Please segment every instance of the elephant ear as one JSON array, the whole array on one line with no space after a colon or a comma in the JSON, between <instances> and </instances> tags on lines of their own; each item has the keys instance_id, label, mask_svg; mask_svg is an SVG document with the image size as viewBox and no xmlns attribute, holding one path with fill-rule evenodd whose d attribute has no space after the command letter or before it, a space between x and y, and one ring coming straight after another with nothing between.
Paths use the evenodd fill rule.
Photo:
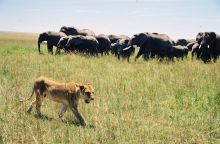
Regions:
<instances>
[{"instance_id":1,"label":"elephant ear","mask_svg":"<svg viewBox=\"0 0 220 144\"><path fill-rule=\"evenodd\" d=\"M62 26L59 31L59 32L63 32L66 31L67 27L66 26Z\"/></svg>"},{"instance_id":2,"label":"elephant ear","mask_svg":"<svg viewBox=\"0 0 220 144\"><path fill-rule=\"evenodd\" d=\"M40 32L39 37L41 37L45 36L46 32L42 33L41 34Z\"/></svg>"},{"instance_id":3,"label":"elephant ear","mask_svg":"<svg viewBox=\"0 0 220 144\"><path fill-rule=\"evenodd\" d=\"M196 41L200 43L201 40L204 34L203 32L199 32L196 37Z\"/></svg>"},{"instance_id":4,"label":"elephant ear","mask_svg":"<svg viewBox=\"0 0 220 144\"><path fill-rule=\"evenodd\" d=\"M50 31L48 32L43 33L44 37L49 38L47 37L51 36L52 33Z\"/></svg>"},{"instance_id":5,"label":"elephant ear","mask_svg":"<svg viewBox=\"0 0 220 144\"><path fill-rule=\"evenodd\" d=\"M211 32L209 33L211 44L214 44L216 40L216 33L215 32Z\"/></svg>"},{"instance_id":6,"label":"elephant ear","mask_svg":"<svg viewBox=\"0 0 220 144\"><path fill-rule=\"evenodd\" d=\"M148 38L148 36L146 34L142 33L138 36L140 37L139 41L139 45L140 47L144 45Z\"/></svg>"},{"instance_id":7,"label":"elephant ear","mask_svg":"<svg viewBox=\"0 0 220 144\"><path fill-rule=\"evenodd\" d=\"M38 41L41 42L47 40L48 36L48 33L46 32L42 33L39 35Z\"/></svg>"}]
</instances>

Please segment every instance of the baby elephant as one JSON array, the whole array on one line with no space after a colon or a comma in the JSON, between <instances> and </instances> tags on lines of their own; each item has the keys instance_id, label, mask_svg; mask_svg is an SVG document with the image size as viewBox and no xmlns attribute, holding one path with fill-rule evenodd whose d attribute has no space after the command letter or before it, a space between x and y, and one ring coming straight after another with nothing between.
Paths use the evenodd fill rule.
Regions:
<instances>
[{"instance_id":1,"label":"baby elephant","mask_svg":"<svg viewBox=\"0 0 220 144\"><path fill-rule=\"evenodd\" d=\"M183 60L184 57L187 57L188 53L188 48L186 46L182 46L178 45L179 46L173 46L173 57L176 57L177 59L181 58Z\"/></svg>"},{"instance_id":2,"label":"baby elephant","mask_svg":"<svg viewBox=\"0 0 220 144\"><path fill-rule=\"evenodd\" d=\"M29 100L32 96L34 92L36 96L36 99L32 101L32 102L27 111L29 113L31 112L34 105L36 105L36 111L38 115L41 115L41 110L40 110L42 103L45 98L49 98L49 99L59 103L62 103L62 107L60 112L58 117L62 118L68 107L71 109L74 114L78 119L81 125L85 127L86 123L82 115L79 113L78 108L79 99L84 99L86 103L90 103L91 100L94 100L94 90L91 84L87 84L83 85L71 82L69 83L62 83L54 81L46 77L41 76L35 80L32 95L26 100Z\"/></svg>"}]
</instances>

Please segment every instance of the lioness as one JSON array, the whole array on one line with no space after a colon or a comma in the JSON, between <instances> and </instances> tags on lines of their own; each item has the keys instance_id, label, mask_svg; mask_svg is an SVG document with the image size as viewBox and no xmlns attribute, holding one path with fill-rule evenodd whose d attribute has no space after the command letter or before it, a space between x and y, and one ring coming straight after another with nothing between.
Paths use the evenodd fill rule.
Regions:
<instances>
[{"instance_id":1,"label":"lioness","mask_svg":"<svg viewBox=\"0 0 220 144\"><path fill-rule=\"evenodd\" d=\"M79 85L81 84L73 83L74 82L66 83L60 83L52 80L46 77L41 76L35 80L32 94L31 94L30 98L26 99L29 100L32 96L34 92L36 96L36 100L33 100L30 106L27 111L29 113L31 112L34 105L36 104L36 111L38 115L42 115L40 109L43 101L46 96L48 98L59 103L62 103L62 107L60 112L58 117L62 118L68 107L69 106L72 111L78 119L81 125L85 126L87 124L86 123L83 117L79 112L77 108L78 104L80 98L84 99L86 103L88 103L92 100L94 100L94 90L91 84Z\"/></svg>"}]
</instances>

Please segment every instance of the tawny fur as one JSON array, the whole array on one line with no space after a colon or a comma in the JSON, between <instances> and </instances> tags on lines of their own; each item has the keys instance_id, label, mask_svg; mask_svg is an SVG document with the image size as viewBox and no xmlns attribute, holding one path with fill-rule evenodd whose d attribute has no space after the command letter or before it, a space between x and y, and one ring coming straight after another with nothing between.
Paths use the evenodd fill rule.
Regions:
<instances>
[{"instance_id":1,"label":"tawny fur","mask_svg":"<svg viewBox=\"0 0 220 144\"><path fill-rule=\"evenodd\" d=\"M63 83L57 82L49 78L41 76L35 80L32 94L28 100L31 98L34 93L35 93L36 97L36 99L32 101L31 105L30 106L27 111L27 112L31 112L34 105L36 105L36 111L38 115L42 115L40 109L44 98L49 98L49 99L57 102L62 104L63 105L59 114L59 117L62 118L68 107L70 107L72 111L79 120L80 124L82 125L86 125L86 123L84 119L77 109L78 105L79 99L84 99L86 103L88 103L92 100L94 100L94 90L91 84L87 84L83 85L77 83L71 82L67 83Z\"/></svg>"}]
</instances>

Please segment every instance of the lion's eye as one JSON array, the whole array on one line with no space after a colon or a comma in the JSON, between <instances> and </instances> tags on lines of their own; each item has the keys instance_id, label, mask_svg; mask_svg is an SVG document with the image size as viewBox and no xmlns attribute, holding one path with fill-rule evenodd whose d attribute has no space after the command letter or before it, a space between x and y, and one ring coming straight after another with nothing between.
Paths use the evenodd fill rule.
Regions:
<instances>
[{"instance_id":1,"label":"lion's eye","mask_svg":"<svg viewBox=\"0 0 220 144\"><path fill-rule=\"evenodd\" d=\"M90 92L86 92L86 95L90 95Z\"/></svg>"}]
</instances>

